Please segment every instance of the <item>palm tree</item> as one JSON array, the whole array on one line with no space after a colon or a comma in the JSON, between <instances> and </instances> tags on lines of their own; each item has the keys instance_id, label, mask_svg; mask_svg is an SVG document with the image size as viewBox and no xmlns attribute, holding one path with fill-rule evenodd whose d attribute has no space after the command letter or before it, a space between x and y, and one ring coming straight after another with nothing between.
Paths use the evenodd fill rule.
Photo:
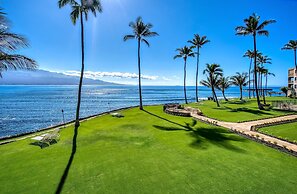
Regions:
<instances>
[{"instance_id":1,"label":"palm tree","mask_svg":"<svg viewBox=\"0 0 297 194\"><path fill-rule=\"evenodd\" d=\"M217 87L218 83L219 77L223 75L223 70L221 69L219 64L206 64L206 67L204 71L203 70L203 74L207 74L208 79L212 90L213 95L218 107L220 107L217 97L216 93L215 92L215 87ZM202 79L201 84L203 85L204 81Z\"/></svg>"},{"instance_id":2,"label":"palm tree","mask_svg":"<svg viewBox=\"0 0 297 194\"><path fill-rule=\"evenodd\" d=\"M198 102L198 82L199 66L200 49L204 44L205 44L211 41L207 40L207 37L205 36L200 37L200 35L196 34L194 34L194 38L192 38L194 39L187 41L193 45L193 48L197 48L197 54L196 52L197 58L196 75L196 102Z\"/></svg>"},{"instance_id":3,"label":"palm tree","mask_svg":"<svg viewBox=\"0 0 297 194\"><path fill-rule=\"evenodd\" d=\"M271 72L270 73L268 69L264 69L263 73L265 77L265 86L266 92L265 93L267 96L268 82L268 77L269 75L274 76L275 76L275 74Z\"/></svg>"},{"instance_id":4,"label":"palm tree","mask_svg":"<svg viewBox=\"0 0 297 194\"><path fill-rule=\"evenodd\" d=\"M249 87L249 98L251 98L250 91L251 91L250 84L252 81L250 78L250 74L252 73L252 63L254 56L254 52L251 50L247 50L245 54L244 53L243 57L248 57L250 59L249 72L249 85L248 83ZM263 54L261 53L257 50L257 52L256 50L257 56ZM254 88L254 83L253 85L253 90Z\"/></svg>"},{"instance_id":5,"label":"palm tree","mask_svg":"<svg viewBox=\"0 0 297 194\"><path fill-rule=\"evenodd\" d=\"M134 22L130 22L129 27L131 27L133 32L133 34L124 36L124 41L126 41L132 39L136 39L138 43L138 77L139 85L138 83L139 89L139 96L140 104L139 106L140 110L143 110L142 100L141 83L141 75L140 52L141 42L145 43L148 47L150 46L149 42L144 38L156 36L159 34L155 32L150 31L153 26L152 24L148 23L149 24L144 24L142 19L141 17L137 17L135 24Z\"/></svg>"},{"instance_id":6,"label":"palm tree","mask_svg":"<svg viewBox=\"0 0 297 194\"><path fill-rule=\"evenodd\" d=\"M225 95L225 90L229 88L230 87L232 83L230 82L229 77L227 77L221 76L218 81L218 85L217 88L222 91L223 96L225 100L225 101L229 101L228 100Z\"/></svg>"},{"instance_id":7,"label":"palm tree","mask_svg":"<svg viewBox=\"0 0 297 194\"><path fill-rule=\"evenodd\" d=\"M257 67L257 53L256 36L259 35L263 35L268 36L269 34L270 33L266 30L263 29L268 25L277 22L274 20L266 20L261 23L260 22L260 16L258 16L254 13L248 18L244 19L245 26L239 26L235 28L236 32L236 35L241 35L245 36L247 35L251 35L253 36L254 46L254 69L258 68ZM256 86L257 80L257 74L258 73L254 72L254 80L256 93L258 108L263 110L264 109L260 102L257 85Z\"/></svg>"},{"instance_id":8,"label":"palm tree","mask_svg":"<svg viewBox=\"0 0 297 194\"><path fill-rule=\"evenodd\" d=\"M286 95L287 98L288 96L288 92L289 88L287 87L283 87L279 89Z\"/></svg>"},{"instance_id":9,"label":"palm tree","mask_svg":"<svg viewBox=\"0 0 297 194\"><path fill-rule=\"evenodd\" d=\"M180 53L175 56L174 55L174 59L179 58L183 58L184 60L184 92L185 102L187 105L188 101L187 103L186 87L186 72L187 58L190 57L194 57L195 55L191 48L186 46L182 47L175 50L179 52Z\"/></svg>"},{"instance_id":10,"label":"palm tree","mask_svg":"<svg viewBox=\"0 0 297 194\"><path fill-rule=\"evenodd\" d=\"M243 98L242 92L243 88L243 86L246 86L248 82L248 74L245 72L241 73L237 72L236 75L232 76L231 79L232 84L237 85L235 86L239 86L240 90L240 100L244 99Z\"/></svg>"},{"instance_id":11,"label":"palm tree","mask_svg":"<svg viewBox=\"0 0 297 194\"><path fill-rule=\"evenodd\" d=\"M102 8L100 0L91 0L89 1L85 0L81 0L81 2L80 3L75 0L59 0L58 3L59 8L61 8L67 5L68 3L71 7L71 9L70 18L74 25L75 25L77 21L80 17L81 33L81 57L82 55L81 62L81 71L79 85L78 93L78 97L76 113L75 125L76 129L80 125L79 120L80 109L81 97L82 84L85 64L84 63L84 20L83 15L84 17L87 22L89 10L90 11L91 11L96 18L97 12L97 10L100 14L102 12Z\"/></svg>"},{"instance_id":12,"label":"palm tree","mask_svg":"<svg viewBox=\"0 0 297 194\"><path fill-rule=\"evenodd\" d=\"M285 44L283 48L281 49L284 50L294 50L294 55L295 69L297 70L296 54L297 44L297 40L290 40L289 43Z\"/></svg>"},{"instance_id":13,"label":"palm tree","mask_svg":"<svg viewBox=\"0 0 297 194\"><path fill-rule=\"evenodd\" d=\"M36 62L36 61L25 56L19 54L15 54L16 51L21 48L29 46L27 40L23 37L19 35L10 32L9 29L8 23L9 23L6 17L4 11L3 13L1 7L0 9L0 78L2 77L2 73L3 71L12 70L10 69L15 70L19 69L24 70L33 70L37 68L38 66Z\"/></svg>"},{"instance_id":14,"label":"palm tree","mask_svg":"<svg viewBox=\"0 0 297 194\"><path fill-rule=\"evenodd\" d=\"M270 58L267 56L260 54L257 57L258 70L259 76L259 87L260 87L259 89L261 93L262 97L263 95L264 104L266 104L266 103L263 87L262 80L263 76L266 71L266 69L264 67L265 64L271 64L271 58Z\"/></svg>"},{"instance_id":15,"label":"palm tree","mask_svg":"<svg viewBox=\"0 0 297 194\"><path fill-rule=\"evenodd\" d=\"M218 88L219 90L219 86L220 76L218 75L216 75L213 82L211 82L209 77L207 74L206 79L207 80L202 80L201 79L200 84L207 87L211 89L213 84L214 88ZM216 102L215 94L214 94L212 90L212 97L214 102Z\"/></svg>"}]
</instances>

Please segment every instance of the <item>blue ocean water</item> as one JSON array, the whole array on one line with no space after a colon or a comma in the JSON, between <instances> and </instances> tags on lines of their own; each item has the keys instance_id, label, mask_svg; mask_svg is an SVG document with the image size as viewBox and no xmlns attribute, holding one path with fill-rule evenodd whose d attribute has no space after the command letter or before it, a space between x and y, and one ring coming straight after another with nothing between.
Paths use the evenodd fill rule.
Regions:
<instances>
[{"instance_id":1,"label":"blue ocean water","mask_svg":"<svg viewBox=\"0 0 297 194\"><path fill-rule=\"evenodd\" d=\"M62 110L63 108L66 121L74 120L77 100L77 86L0 86L0 138L2 137L24 133L63 123ZM120 108L138 105L139 101L138 96L138 86L83 86L81 108L81 117L84 117ZM183 90L183 86L143 86L143 101L144 105L161 104L174 102L177 103L184 103ZM203 87L199 87L199 98L204 99L211 95L210 89ZM231 97L239 97L239 89L236 87L232 87L226 91L226 96ZM189 101L194 101L195 97L195 87L187 87L187 92ZM221 92L218 91L218 96L221 97ZM279 88L274 88L275 91L279 91ZM245 91L244 96L249 95Z\"/></svg>"}]
</instances>

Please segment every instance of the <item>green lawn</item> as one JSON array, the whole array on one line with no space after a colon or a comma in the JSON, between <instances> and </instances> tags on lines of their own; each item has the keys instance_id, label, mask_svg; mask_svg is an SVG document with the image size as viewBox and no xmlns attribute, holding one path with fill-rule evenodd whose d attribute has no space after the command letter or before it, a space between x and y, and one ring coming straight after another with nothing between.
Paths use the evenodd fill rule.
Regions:
<instances>
[{"instance_id":1,"label":"green lawn","mask_svg":"<svg viewBox=\"0 0 297 194\"><path fill-rule=\"evenodd\" d=\"M285 124L273 126L261 128L260 127L259 131L273 136L278 137L289 140L289 141L296 142L297 144L297 122L295 122L293 123Z\"/></svg>"},{"instance_id":2,"label":"green lawn","mask_svg":"<svg viewBox=\"0 0 297 194\"><path fill-rule=\"evenodd\" d=\"M297 193L297 158L233 134L224 129L200 123L195 124L191 118L176 117L163 113L161 106L145 107L146 112L135 109L123 111L125 118L114 118L109 115L96 118L82 123L77 138L77 150L63 189L63 193L160 193L282 193ZM28 139L0 146L0 193L54 193L58 185L71 153L73 131L73 127L69 127L61 131L61 139L58 143L43 149L30 144L33 140Z\"/></svg>"},{"instance_id":3,"label":"green lawn","mask_svg":"<svg viewBox=\"0 0 297 194\"><path fill-rule=\"evenodd\" d=\"M199 108L203 113L206 116L220 120L224 121L235 122L239 122L253 120L268 118L272 117L285 115L293 112L275 110L271 109L272 110L258 110L257 103L256 99L244 99L247 101L242 102L237 99L234 99L227 102L225 101L220 101L220 107L217 107L216 103L212 101L204 101L197 103L192 103L188 105L195 108ZM271 100L288 100L288 98L282 97L267 97L267 104L271 103Z\"/></svg>"}]
</instances>

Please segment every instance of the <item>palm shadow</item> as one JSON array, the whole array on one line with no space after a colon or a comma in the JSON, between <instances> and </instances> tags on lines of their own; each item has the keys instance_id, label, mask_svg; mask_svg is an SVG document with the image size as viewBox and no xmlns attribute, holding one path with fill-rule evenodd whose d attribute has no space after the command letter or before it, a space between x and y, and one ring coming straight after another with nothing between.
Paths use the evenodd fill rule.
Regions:
<instances>
[{"instance_id":1,"label":"palm shadow","mask_svg":"<svg viewBox=\"0 0 297 194\"><path fill-rule=\"evenodd\" d=\"M172 121L147 111L144 111L147 113L158 118L168 122L172 124L177 125L172 127L155 125L152 126L159 130L168 131L187 131L191 137L195 138L195 140L189 145L195 148L202 149L206 149L208 144L210 143L217 146L222 147L229 150L243 153L246 151L233 145L232 146L232 142L242 142L246 141L244 138L237 136L231 132L228 131L224 129L212 126L208 127L209 128L203 127L197 127L197 120L193 119L191 123L187 123L186 121L184 125Z\"/></svg>"},{"instance_id":2,"label":"palm shadow","mask_svg":"<svg viewBox=\"0 0 297 194\"><path fill-rule=\"evenodd\" d=\"M59 183L55 193L58 194L60 194L61 193L66 180L71 166L77 149L77 142L78 130L79 126L75 126L74 129L74 133L72 143L72 151L67 164L65 168L62 176Z\"/></svg>"},{"instance_id":3,"label":"palm shadow","mask_svg":"<svg viewBox=\"0 0 297 194\"><path fill-rule=\"evenodd\" d=\"M273 115L270 113L265 111L252 109L247 108L243 107L239 108L233 108L225 106L225 109L229 110L231 112L245 112L257 115Z\"/></svg>"}]
</instances>

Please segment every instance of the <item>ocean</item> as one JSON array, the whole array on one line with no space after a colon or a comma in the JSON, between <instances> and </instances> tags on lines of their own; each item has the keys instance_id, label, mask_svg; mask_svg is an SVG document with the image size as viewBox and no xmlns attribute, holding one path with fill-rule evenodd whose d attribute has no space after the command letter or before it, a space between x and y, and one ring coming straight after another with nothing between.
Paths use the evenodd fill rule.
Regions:
<instances>
[{"instance_id":1,"label":"ocean","mask_svg":"<svg viewBox=\"0 0 297 194\"><path fill-rule=\"evenodd\" d=\"M77 86L0 86L0 138L8 136L20 134L63 123L62 109L64 110L65 122L74 120L77 100ZM80 116L84 117L108 111L125 107L138 105L139 101L138 96L138 86L83 86L82 94L81 111ZM169 103L184 103L183 86L143 86L143 101L144 105L162 104ZM201 86L199 89L199 95L200 99L204 99L211 95L211 89ZM239 97L239 91L238 87L232 87L226 91L226 96L230 98ZM195 99L195 87L187 87L188 100L192 103ZM273 91L279 91L279 87L275 87ZM221 92L218 91L218 97L222 97ZM242 94L247 97L247 91Z\"/></svg>"}]
</instances>

